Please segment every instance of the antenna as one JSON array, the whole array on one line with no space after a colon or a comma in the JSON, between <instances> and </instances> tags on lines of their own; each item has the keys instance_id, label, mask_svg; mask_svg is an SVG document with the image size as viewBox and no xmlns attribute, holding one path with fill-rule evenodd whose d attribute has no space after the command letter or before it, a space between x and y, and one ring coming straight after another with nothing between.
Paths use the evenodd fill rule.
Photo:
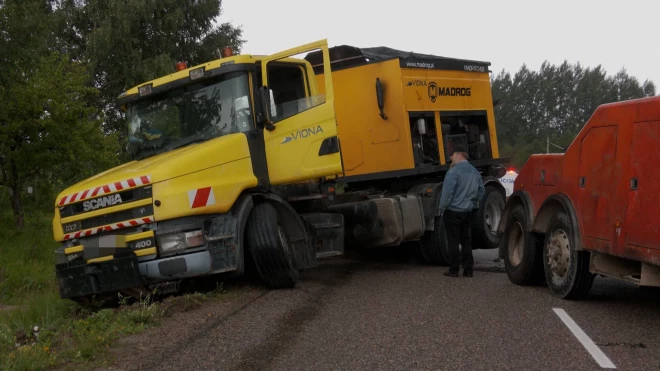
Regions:
<instances>
[{"instance_id":1,"label":"antenna","mask_svg":"<svg viewBox=\"0 0 660 371\"><path fill-rule=\"evenodd\" d=\"M549 141L549 137L546 137L546 153L550 153L549 150L550 145L554 145L553 146L558 148L562 150L563 151L565 151L565 148L562 147Z\"/></svg>"}]
</instances>

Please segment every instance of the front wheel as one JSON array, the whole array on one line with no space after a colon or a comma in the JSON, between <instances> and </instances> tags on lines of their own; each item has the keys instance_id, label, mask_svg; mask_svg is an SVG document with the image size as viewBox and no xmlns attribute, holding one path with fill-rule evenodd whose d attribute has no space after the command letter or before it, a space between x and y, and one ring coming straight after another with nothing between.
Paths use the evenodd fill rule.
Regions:
<instances>
[{"instance_id":1,"label":"front wheel","mask_svg":"<svg viewBox=\"0 0 660 371\"><path fill-rule=\"evenodd\" d=\"M585 251L578 251L574 229L569 217L565 212L558 212L550 220L544 243L543 254L545 275L549 289L555 296L565 299L580 299L585 297L591 289L595 275L589 271L589 253Z\"/></svg>"},{"instance_id":2,"label":"front wheel","mask_svg":"<svg viewBox=\"0 0 660 371\"><path fill-rule=\"evenodd\" d=\"M499 247L499 239L497 235L497 230L505 205L505 198L498 188L488 185L485 189L485 193L480 203L480 207L475 214L472 228L473 232L472 241L473 249L493 249Z\"/></svg>"},{"instance_id":3,"label":"front wheel","mask_svg":"<svg viewBox=\"0 0 660 371\"><path fill-rule=\"evenodd\" d=\"M249 217L246 232L247 243L252 255L258 273L263 282L270 288L277 289L294 287L298 279L298 273L293 261L293 252L286 232L279 222L276 209L269 202L263 202L255 205Z\"/></svg>"}]
</instances>

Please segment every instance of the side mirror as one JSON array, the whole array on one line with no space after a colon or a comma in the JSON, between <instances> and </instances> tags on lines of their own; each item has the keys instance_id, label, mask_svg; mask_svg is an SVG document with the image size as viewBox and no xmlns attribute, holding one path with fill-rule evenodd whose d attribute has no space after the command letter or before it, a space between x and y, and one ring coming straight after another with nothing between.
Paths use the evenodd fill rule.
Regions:
<instances>
[{"instance_id":1,"label":"side mirror","mask_svg":"<svg viewBox=\"0 0 660 371\"><path fill-rule=\"evenodd\" d=\"M273 95L272 90L265 86L263 86L258 89L258 94L259 116L259 121L263 123L265 128L270 131L274 130L275 126L272 120L272 116L276 115L276 111L274 99Z\"/></svg>"},{"instance_id":2,"label":"side mirror","mask_svg":"<svg viewBox=\"0 0 660 371\"><path fill-rule=\"evenodd\" d=\"M382 84L379 78L376 78L376 89L377 101L380 112L380 117L385 120L387 120L387 117L384 112L384 89Z\"/></svg>"}]
</instances>

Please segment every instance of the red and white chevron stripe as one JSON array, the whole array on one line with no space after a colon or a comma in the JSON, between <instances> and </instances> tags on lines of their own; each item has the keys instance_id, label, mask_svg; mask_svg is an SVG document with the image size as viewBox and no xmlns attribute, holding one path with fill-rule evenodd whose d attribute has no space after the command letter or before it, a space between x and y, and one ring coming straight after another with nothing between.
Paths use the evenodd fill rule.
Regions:
<instances>
[{"instance_id":1,"label":"red and white chevron stripe","mask_svg":"<svg viewBox=\"0 0 660 371\"><path fill-rule=\"evenodd\" d=\"M151 183L151 178L150 174L145 176L137 177L101 186L91 189L65 196L59 202L58 206L62 206L92 198L106 194L142 186L147 185Z\"/></svg>"},{"instance_id":2,"label":"red and white chevron stripe","mask_svg":"<svg viewBox=\"0 0 660 371\"><path fill-rule=\"evenodd\" d=\"M212 186L194 190L188 191L189 203L191 209L209 206L214 205L216 202Z\"/></svg>"},{"instance_id":3,"label":"red and white chevron stripe","mask_svg":"<svg viewBox=\"0 0 660 371\"><path fill-rule=\"evenodd\" d=\"M153 216L149 217L146 217L109 225L102 227L94 228L86 230L64 235L64 240L66 240L83 237L94 235L99 233L103 231L111 231L131 227L137 226L154 222L155 218Z\"/></svg>"}]
</instances>

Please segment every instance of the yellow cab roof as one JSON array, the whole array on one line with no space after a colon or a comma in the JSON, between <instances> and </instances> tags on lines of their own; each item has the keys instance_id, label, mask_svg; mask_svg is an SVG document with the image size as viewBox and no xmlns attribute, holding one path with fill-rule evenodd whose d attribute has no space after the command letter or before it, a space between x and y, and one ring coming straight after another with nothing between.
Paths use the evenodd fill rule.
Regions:
<instances>
[{"instance_id":1,"label":"yellow cab roof","mask_svg":"<svg viewBox=\"0 0 660 371\"><path fill-rule=\"evenodd\" d=\"M145 85L152 84L152 89L181 79L187 79L191 70L194 70L204 66L206 71L217 68L227 64L253 64L267 57L263 55L237 55L225 58L218 59L205 63L189 67L185 69L148 81L142 83L131 88L120 94L119 98L132 95L139 93L139 88ZM303 63L312 67L307 60L296 58L285 58L280 61Z\"/></svg>"}]
</instances>

